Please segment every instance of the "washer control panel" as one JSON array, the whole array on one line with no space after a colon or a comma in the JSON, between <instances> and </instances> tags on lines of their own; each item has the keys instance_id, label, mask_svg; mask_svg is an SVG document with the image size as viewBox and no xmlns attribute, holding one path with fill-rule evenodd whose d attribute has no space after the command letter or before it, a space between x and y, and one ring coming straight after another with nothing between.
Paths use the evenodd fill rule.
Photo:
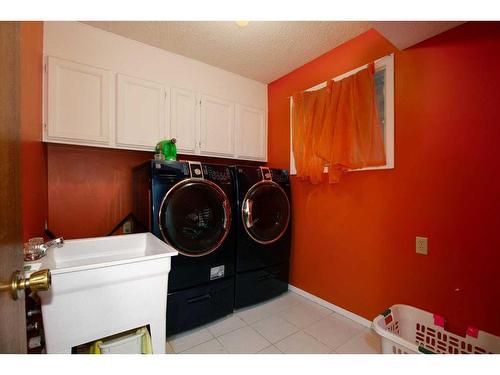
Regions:
<instances>
[{"instance_id":1,"label":"washer control panel","mask_svg":"<svg viewBox=\"0 0 500 375\"><path fill-rule=\"evenodd\" d=\"M229 168L224 166L216 166L212 165L207 167L206 165L203 165L203 168L205 176L214 182L223 183L230 182L231 180L231 176Z\"/></svg>"},{"instance_id":2,"label":"washer control panel","mask_svg":"<svg viewBox=\"0 0 500 375\"><path fill-rule=\"evenodd\" d=\"M204 175L203 175L201 163L197 162L189 162L189 166L192 179L193 178L204 178Z\"/></svg>"}]
</instances>

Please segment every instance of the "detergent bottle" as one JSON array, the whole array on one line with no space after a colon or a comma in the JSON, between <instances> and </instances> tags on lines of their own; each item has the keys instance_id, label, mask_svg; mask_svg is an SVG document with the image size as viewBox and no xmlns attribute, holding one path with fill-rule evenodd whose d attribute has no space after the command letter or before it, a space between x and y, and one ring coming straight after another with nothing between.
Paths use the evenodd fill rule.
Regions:
<instances>
[{"instance_id":1,"label":"detergent bottle","mask_svg":"<svg viewBox=\"0 0 500 375\"><path fill-rule=\"evenodd\" d=\"M167 160L176 160L177 154L176 145L176 140L177 139L173 138L169 140L163 140L159 142L156 146L155 151L164 155L166 161Z\"/></svg>"}]
</instances>

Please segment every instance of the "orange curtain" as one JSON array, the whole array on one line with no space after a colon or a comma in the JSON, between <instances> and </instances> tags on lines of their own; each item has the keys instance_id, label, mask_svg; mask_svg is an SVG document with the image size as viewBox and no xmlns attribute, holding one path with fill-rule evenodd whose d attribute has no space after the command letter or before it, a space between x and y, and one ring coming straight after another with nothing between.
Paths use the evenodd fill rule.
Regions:
<instances>
[{"instance_id":1,"label":"orange curtain","mask_svg":"<svg viewBox=\"0 0 500 375\"><path fill-rule=\"evenodd\" d=\"M312 150L317 149L322 131L322 127L324 123L326 106L329 96L326 89L316 91L302 92L294 96L293 101L293 113L292 126L293 142L292 146L294 154L295 162L298 176L303 179L310 179L312 183L317 183L321 181L325 160L316 155Z\"/></svg>"},{"instance_id":2,"label":"orange curtain","mask_svg":"<svg viewBox=\"0 0 500 375\"><path fill-rule=\"evenodd\" d=\"M297 93L293 98L293 114L292 123L293 141L292 145L298 177L309 180L313 183L320 183L324 166L329 165L329 183L336 183L345 171L364 167L385 165L386 161L383 140L376 107L374 80L374 64L372 63L365 69L342 80L335 82L330 81L325 88L315 91Z\"/></svg>"}]
</instances>

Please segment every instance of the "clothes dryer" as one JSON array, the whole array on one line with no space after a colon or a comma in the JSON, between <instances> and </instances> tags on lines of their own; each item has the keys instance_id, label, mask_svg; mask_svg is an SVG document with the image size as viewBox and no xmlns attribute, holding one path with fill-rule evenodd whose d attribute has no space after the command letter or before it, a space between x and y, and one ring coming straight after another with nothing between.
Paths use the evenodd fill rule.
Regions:
<instances>
[{"instance_id":1,"label":"clothes dryer","mask_svg":"<svg viewBox=\"0 0 500 375\"><path fill-rule=\"evenodd\" d=\"M289 176L288 171L284 170L250 166L235 166L233 170L236 186L236 221L237 225L236 258L235 308L239 308L263 301L285 292L288 288L289 261L291 244L291 200Z\"/></svg>"}]
</instances>

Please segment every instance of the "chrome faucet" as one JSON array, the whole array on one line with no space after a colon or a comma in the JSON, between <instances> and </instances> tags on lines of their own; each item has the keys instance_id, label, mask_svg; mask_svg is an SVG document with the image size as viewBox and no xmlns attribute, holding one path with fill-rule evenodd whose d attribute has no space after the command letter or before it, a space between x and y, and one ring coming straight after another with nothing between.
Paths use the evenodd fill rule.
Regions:
<instances>
[{"instance_id":1,"label":"chrome faucet","mask_svg":"<svg viewBox=\"0 0 500 375\"><path fill-rule=\"evenodd\" d=\"M59 237L59 238L54 239L43 244L39 246L39 249L43 255L41 256L45 255L49 248L53 246L62 247L64 243L64 241L63 237Z\"/></svg>"}]
</instances>

